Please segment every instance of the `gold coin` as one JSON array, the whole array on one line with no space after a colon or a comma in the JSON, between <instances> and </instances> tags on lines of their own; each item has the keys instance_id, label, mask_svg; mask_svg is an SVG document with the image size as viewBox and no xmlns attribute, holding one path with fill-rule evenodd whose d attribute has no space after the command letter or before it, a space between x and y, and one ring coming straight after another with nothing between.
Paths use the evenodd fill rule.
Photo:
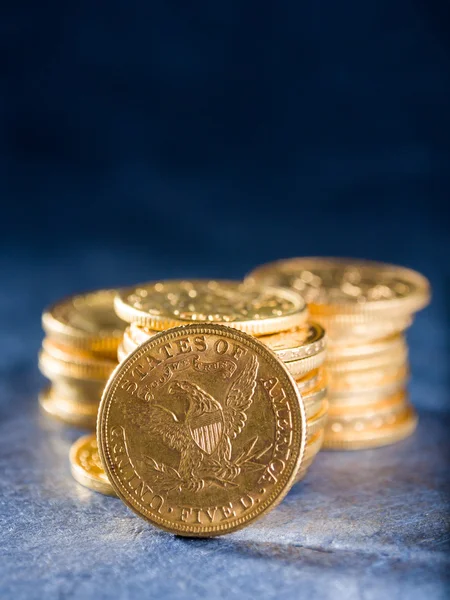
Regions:
<instances>
[{"instance_id":1,"label":"gold coin","mask_svg":"<svg viewBox=\"0 0 450 600\"><path fill-rule=\"evenodd\" d=\"M362 370L337 374L328 371L328 378L329 388L332 394L339 392L343 392L347 393L351 391L361 393L393 384L400 380L404 381L408 376L409 371L406 364L402 364L376 369L366 369Z\"/></svg>"},{"instance_id":2,"label":"gold coin","mask_svg":"<svg viewBox=\"0 0 450 600\"><path fill-rule=\"evenodd\" d=\"M123 333L124 324L117 316L114 311L113 304L117 290L101 290L69 297L47 308L42 317L42 322L45 332L51 339L59 342L64 345L80 348L106 355L114 356Z\"/></svg>"},{"instance_id":3,"label":"gold coin","mask_svg":"<svg viewBox=\"0 0 450 600\"><path fill-rule=\"evenodd\" d=\"M327 341L325 330L317 323L309 323L300 327L278 333L260 336L260 341L266 344L283 361L291 361L304 359L317 354L325 350ZM125 331L122 342L124 349L130 352L158 332L136 323L131 323Z\"/></svg>"},{"instance_id":4,"label":"gold coin","mask_svg":"<svg viewBox=\"0 0 450 600\"><path fill-rule=\"evenodd\" d=\"M123 362L132 351L128 351L127 348L126 350L123 343L122 342L119 346L117 353L117 356L119 364Z\"/></svg>"},{"instance_id":5,"label":"gold coin","mask_svg":"<svg viewBox=\"0 0 450 600\"><path fill-rule=\"evenodd\" d=\"M39 395L39 401L41 408L45 414L69 425L82 428L95 429L98 408L98 404L92 404L78 403L67 399L59 394L50 386L42 391Z\"/></svg>"},{"instance_id":6,"label":"gold coin","mask_svg":"<svg viewBox=\"0 0 450 600\"><path fill-rule=\"evenodd\" d=\"M324 438L324 428L312 436L310 436L305 449L304 460L302 464L302 468L306 467L307 462L312 460L316 456L320 450L322 446Z\"/></svg>"},{"instance_id":7,"label":"gold coin","mask_svg":"<svg viewBox=\"0 0 450 600\"><path fill-rule=\"evenodd\" d=\"M357 413L353 413L331 414L328 421L328 430L335 434L354 432L361 432L366 430L377 429L387 426L393 425L404 412L408 404L406 395L400 398L394 397L395 403L391 402L384 407L375 413L370 411Z\"/></svg>"},{"instance_id":8,"label":"gold coin","mask_svg":"<svg viewBox=\"0 0 450 600\"><path fill-rule=\"evenodd\" d=\"M361 425L361 421L355 420L350 427L336 427L337 423L330 419L326 429L323 447L328 449L341 450L352 450L374 448L392 444L402 440L411 435L416 428L418 420L417 416L412 406L407 404L402 412L396 415L391 416L388 423L383 419L374 421L368 426Z\"/></svg>"},{"instance_id":9,"label":"gold coin","mask_svg":"<svg viewBox=\"0 0 450 600\"><path fill-rule=\"evenodd\" d=\"M320 367L316 369L309 372L305 375L299 378L295 378L298 387L303 397L303 395L311 390L316 387L319 382L326 382L324 367Z\"/></svg>"},{"instance_id":10,"label":"gold coin","mask_svg":"<svg viewBox=\"0 0 450 600\"><path fill-rule=\"evenodd\" d=\"M296 384L281 361L257 339L232 328L205 324L192 324L157 334L125 359L108 382L100 405L97 429L100 454L105 471L118 496L141 517L166 530L186 536L210 536L224 534L242 528L273 508L289 490L301 465L306 441L306 420L304 406Z\"/></svg>"},{"instance_id":11,"label":"gold coin","mask_svg":"<svg viewBox=\"0 0 450 600\"><path fill-rule=\"evenodd\" d=\"M328 397L330 404L340 407L344 409L352 406L367 405L379 402L385 398L394 394L402 390L407 385L408 379L406 372L405 376L390 382L370 388L366 388L358 386L339 392L328 390Z\"/></svg>"},{"instance_id":12,"label":"gold coin","mask_svg":"<svg viewBox=\"0 0 450 600\"><path fill-rule=\"evenodd\" d=\"M128 326L125 331L127 333L129 340L137 346L147 341L149 338L158 333L158 331L154 329L151 329L141 324L132 322Z\"/></svg>"},{"instance_id":13,"label":"gold coin","mask_svg":"<svg viewBox=\"0 0 450 600\"><path fill-rule=\"evenodd\" d=\"M145 284L138 287L119 290L115 300L115 309L118 315L127 322L137 322L152 329L163 330L175 326L197 322L223 324L256 335L262 335L290 329L303 324L308 316L305 301L295 292L287 289L250 286L237 281L213 280L196 280L192 281L172 280Z\"/></svg>"},{"instance_id":14,"label":"gold coin","mask_svg":"<svg viewBox=\"0 0 450 600\"><path fill-rule=\"evenodd\" d=\"M77 482L90 489L103 494L115 496L115 492L110 484L104 471L98 453L96 434L90 434L80 438L72 445L69 456L72 475Z\"/></svg>"},{"instance_id":15,"label":"gold coin","mask_svg":"<svg viewBox=\"0 0 450 600\"><path fill-rule=\"evenodd\" d=\"M394 318L372 319L362 323L340 323L332 317L316 316L327 332L328 338L335 346L354 345L360 344L363 345L377 341L391 335L397 335L407 329L412 324L412 319L410 315L403 316L401 315Z\"/></svg>"},{"instance_id":16,"label":"gold coin","mask_svg":"<svg viewBox=\"0 0 450 600\"><path fill-rule=\"evenodd\" d=\"M100 401L106 381L102 380L95 380L65 377L60 376L52 379L52 386L54 393L70 401L80 404L94 404L98 405Z\"/></svg>"},{"instance_id":17,"label":"gold coin","mask_svg":"<svg viewBox=\"0 0 450 600\"><path fill-rule=\"evenodd\" d=\"M286 362L289 370L298 379L310 371L318 368L325 361L326 335L324 330L320 325L312 323L296 329L280 333L262 336L258 339L275 352L280 359ZM125 330L124 336L118 352L119 361L123 360L127 354L131 353L139 345L152 337L156 332L143 327L138 324L132 323L130 327Z\"/></svg>"},{"instance_id":18,"label":"gold coin","mask_svg":"<svg viewBox=\"0 0 450 600\"><path fill-rule=\"evenodd\" d=\"M153 336L149 336L140 342L136 342L133 337L131 333L131 324L126 329L122 340L120 345L124 351L130 353L136 349L140 344L148 340L148 339ZM151 335L154 335L158 332L155 332Z\"/></svg>"},{"instance_id":19,"label":"gold coin","mask_svg":"<svg viewBox=\"0 0 450 600\"><path fill-rule=\"evenodd\" d=\"M308 469L311 465L321 448L323 444L324 436L324 430L322 429L309 439L305 449L304 459L303 459L301 468L298 473L296 478L295 483L297 483L304 478Z\"/></svg>"},{"instance_id":20,"label":"gold coin","mask_svg":"<svg viewBox=\"0 0 450 600\"><path fill-rule=\"evenodd\" d=\"M288 331L265 336L261 336L260 341L266 344L270 349L276 353L279 358L285 362L305 359L318 354L325 350L327 341L325 331L318 323L309 323L301 327Z\"/></svg>"},{"instance_id":21,"label":"gold coin","mask_svg":"<svg viewBox=\"0 0 450 600\"><path fill-rule=\"evenodd\" d=\"M430 288L428 280L419 273L407 268L377 262L348 259L322 258L292 258L263 265L252 272L247 279L252 283L286 286L296 290L306 299L312 315L333 315L351 322L357 320L359 316L381 318L396 314L412 314L428 304L430 297Z\"/></svg>"},{"instance_id":22,"label":"gold coin","mask_svg":"<svg viewBox=\"0 0 450 600\"><path fill-rule=\"evenodd\" d=\"M324 400L327 399L328 392L327 387L323 383L319 383L315 388L306 394L302 394L302 398L305 406L305 410L307 419L316 414L320 409Z\"/></svg>"},{"instance_id":23,"label":"gold coin","mask_svg":"<svg viewBox=\"0 0 450 600\"><path fill-rule=\"evenodd\" d=\"M330 364L333 361L356 359L394 352L397 350L402 350L407 347L405 337L401 334L396 334L366 343L346 344L329 343L327 347L327 360Z\"/></svg>"},{"instance_id":24,"label":"gold coin","mask_svg":"<svg viewBox=\"0 0 450 600\"><path fill-rule=\"evenodd\" d=\"M298 378L318 368L325 362L326 356L326 352L322 351L315 355L304 358L299 360L291 361L286 362L285 364L291 374L296 378Z\"/></svg>"},{"instance_id":25,"label":"gold coin","mask_svg":"<svg viewBox=\"0 0 450 600\"><path fill-rule=\"evenodd\" d=\"M327 422L328 418L328 402L325 398L321 403L321 407L317 414L309 418L307 422L307 428L308 438L316 434L320 430L324 428Z\"/></svg>"},{"instance_id":26,"label":"gold coin","mask_svg":"<svg viewBox=\"0 0 450 600\"><path fill-rule=\"evenodd\" d=\"M313 456L303 462L305 463L303 465L302 463L302 467L298 473L295 481L294 484L296 484L303 480L307 473L316 456Z\"/></svg>"},{"instance_id":27,"label":"gold coin","mask_svg":"<svg viewBox=\"0 0 450 600\"><path fill-rule=\"evenodd\" d=\"M331 376L348 373L374 369L382 369L391 366L399 366L405 363L408 357L408 352L405 344L404 347L383 353L379 353L371 356L364 356L357 358L331 361L327 361L327 369Z\"/></svg>"},{"instance_id":28,"label":"gold coin","mask_svg":"<svg viewBox=\"0 0 450 600\"><path fill-rule=\"evenodd\" d=\"M330 402L329 409L329 415L330 419L335 417L344 421L348 420L352 421L356 418L372 418L380 415L391 414L403 408L407 399L407 394L405 390L400 391L385 397L375 403L365 404L358 404L343 407Z\"/></svg>"},{"instance_id":29,"label":"gold coin","mask_svg":"<svg viewBox=\"0 0 450 600\"><path fill-rule=\"evenodd\" d=\"M96 379L106 381L114 369L117 365L117 361L110 360L90 359L85 359L79 356L75 357L65 355L57 349L50 349L50 344L43 342L44 349L39 354L39 367L41 371L47 378L52 379L56 378L60 376L67 377L76 377L88 379Z\"/></svg>"}]
</instances>

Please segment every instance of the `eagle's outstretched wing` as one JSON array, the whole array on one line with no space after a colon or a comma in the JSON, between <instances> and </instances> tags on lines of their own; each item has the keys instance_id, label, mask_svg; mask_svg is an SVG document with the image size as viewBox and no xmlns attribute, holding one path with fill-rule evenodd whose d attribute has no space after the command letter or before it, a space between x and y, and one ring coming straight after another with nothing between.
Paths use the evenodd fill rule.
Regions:
<instances>
[{"instance_id":1,"label":"eagle's outstretched wing","mask_svg":"<svg viewBox=\"0 0 450 600\"><path fill-rule=\"evenodd\" d=\"M170 411L162 407L153 405L149 413L149 418L146 429L162 438L166 445L181 452L193 441L186 433L184 424L177 421L175 415Z\"/></svg>"},{"instance_id":2,"label":"eagle's outstretched wing","mask_svg":"<svg viewBox=\"0 0 450 600\"><path fill-rule=\"evenodd\" d=\"M247 363L242 371L232 384L228 393L223 411L224 417L224 432L232 438L234 438L242 431L247 419L246 411L252 403L254 393L257 381L258 361L254 354Z\"/></svg>"},{"instance_id":3,"label":"eagle's outstretched wing","mask_svg":"<svg viewBox=\"0 0 450 600\"><path fill-rule=\"evenodd\" d=\"M184 424L178 422L174 414L170 411L158 405L154 405L147 403L134 402L126 404L123 408L124 421L133 423L133 427L153 433L161 439L170 447L180 451L184 450L191 440L185 432ZM142 414L145 410L145 415Z\"/></svg>"}]
</instances>

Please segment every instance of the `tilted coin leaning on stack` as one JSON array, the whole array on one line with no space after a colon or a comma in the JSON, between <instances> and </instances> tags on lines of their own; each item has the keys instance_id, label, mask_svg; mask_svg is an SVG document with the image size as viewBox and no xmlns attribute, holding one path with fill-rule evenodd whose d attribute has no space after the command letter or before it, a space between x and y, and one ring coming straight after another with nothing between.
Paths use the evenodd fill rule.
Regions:
<instances>
[{"instance_id":1,"label":"tilted coin leaning on stack","mask_svg":"<svg viewBox=\"0 0 450 600\"><path fill-rule=\"evenodd\" d=\"M105 472L116 494L141 517L170 532L190 536L209 536L227 533L248 525L278 504L298 477L305 452L307 425L305 411L298 387L283 363L258 339L234 328L205 323L193 323L159 332L125 358L108 382L99 409L97 436L99 452Z\"/></svg>"},{"instance_id":2,"label":"tilted coin leaning on stack","mask_svg":"<svg viewBox=\"0 0 450 600\"><path fill-rule=\"evenodd\" d=\"M406 387L409 375L408 352L404 332L411 324L414 313L427 305L430 298L429 282L421 274L406 268L376 262L341 259L313 258L295 258L270 263L257 268L247 278L248 282L264 285L278 285L298 291L307 302L312 318L322 324L329 337L326 366L329 385L329 416L325 433L324 447L332 449L359 449L387 445L403 439L413 432L417 424L417 415L409 402Z\"/></svg>"},{"instance_id":3,"label":"tilted coin leaning on stack","mask_svg":"<svg viewBox=\"0 0 450 600\"><path fill-rule=\"evenodd\" d=\"M305 303L297 293L277 288L263 289L233 281L197 280L191 281L171 280L141 285L135 288L120 290L116 297L115 304L117 314L129 323L118 351L118 356L120 363L141 344L152 338L159 331L169 327L199 322L223 324L254 335L282 361L296 382L301 393L306 412L308 439L304 458L297 480L302 478L322 445L328 410L327 389L322 367L326 354L326 337L324 329L316 323L308 322L308 313Z\"/></svg>"},{"instance_id":4,"label":"tilted coin leaning on stack","mask_svg":"<svg viewBox=\"0 0 450 600\"><path fill-rule=\"evenodd\" d=\"M124 324L116 315L112 307L116 290L100 290L95 292L73 296L56 303L45 311L42 318L43 327L46 334L39 357L40 370L51 381L51 385L41 392L39 399L41 406L45 413L71 425L89 428L95 428L99 402L107 380L117 364L117 349L123 334Z\"/></svg>"}]
</instances>

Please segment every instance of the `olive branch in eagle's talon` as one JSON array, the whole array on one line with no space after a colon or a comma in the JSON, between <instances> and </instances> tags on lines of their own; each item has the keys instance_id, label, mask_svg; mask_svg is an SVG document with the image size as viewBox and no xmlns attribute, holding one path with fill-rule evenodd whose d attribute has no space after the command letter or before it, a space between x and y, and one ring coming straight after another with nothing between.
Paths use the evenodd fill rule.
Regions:
<instances>
[{"instance_id":1,"label":"olive branch in eagle's talon","mask_svg":"<svg viewBox=\"0 0 450 600\"><path fill-rule=\"evenodd\" d=\"M263 469L267 465L256 462L258 460L268 452L272 446L272 444L270 444L261 451L253 451L256 445L258 439L258 435L250 441L247 446L235 460L235 464L242 469L247 470L253 471Z\"/></svg>"},{"instance_id":2,"label":"olive branch in eagle's talon","mask_svg":"<svg viewBox=\"0 0 450 600\"><path fill-rule=\"evenodd\" d=\"M142 462L146 465L146 467L151 469L155 478L158 482L162 490L167 491L176 490L181 491L183 485L183 481L177 470L163 463L159 463L149 456L145 456Z\"/></svg>"}]
</instances>

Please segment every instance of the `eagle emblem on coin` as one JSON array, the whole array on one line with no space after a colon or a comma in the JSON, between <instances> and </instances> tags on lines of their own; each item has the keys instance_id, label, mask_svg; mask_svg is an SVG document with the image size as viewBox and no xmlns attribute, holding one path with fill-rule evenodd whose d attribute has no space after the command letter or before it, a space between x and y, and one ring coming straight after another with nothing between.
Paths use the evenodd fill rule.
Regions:
<instances>
[{"instance_id":1,"label":"eagle emblem on coin","mask_svg":"<svg viewBox=\"0 0 450 600\"><path fill-rule=\"evenodd\" d=\"M169 385L168 392L172 395L176 395L185 401L187 408L184 420L180 420L177 415L166 407L155 404L150 409L148 428L151 432L158 434L169 447L180 452L180 462L177 471L179 478L178 488L186 487L194 491L213 484L225 486L231 484L241 471L243 465L239 457L233 460L232 455L232 440L238 436L246 425L246 411L252 402L257 380L258 362L255 356L252 356L242 371L231 384L225 399L221 402L208 393L198 385L187 380L176 381Z\"/></svg>"},{"instance_id":2,"label":"eagle emblem on coin","mask_svg":"<svg viewBox=\"0 0 450 600\"><path fill-rule=\"evenodd\" d=\"M131 352L116 369L106 385L99 410L97 432L100 458L111 485L119 498L144 519L169 531L193 536L216 535L239 529L274 507L288 491L300 469L306 442L306 413L298 387L284 364L257 338L224 325L200 323L177 327L155 335Z\"/></svg>"}]
</instances>

